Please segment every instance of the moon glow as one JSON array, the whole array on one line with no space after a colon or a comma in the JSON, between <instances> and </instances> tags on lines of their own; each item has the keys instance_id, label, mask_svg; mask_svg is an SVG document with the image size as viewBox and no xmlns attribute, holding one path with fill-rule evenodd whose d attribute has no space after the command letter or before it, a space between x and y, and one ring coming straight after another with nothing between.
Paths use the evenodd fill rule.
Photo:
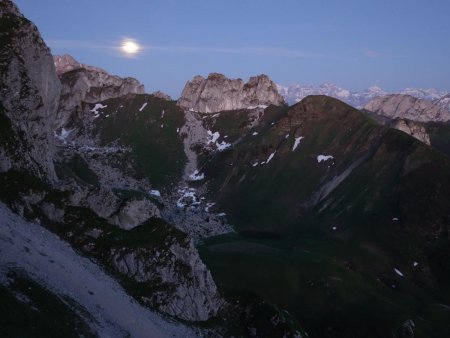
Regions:
<instances>
[{"instance_id":1,"label":"moon glow","mask_svg":"<svg viewBox=\"0 0 450 338\"><path fill-rule=\"evenodd\" d=\"M124 40L121 45L121 50L126 54L131 55L135 54L139 52L140 47L138 43L132 40Z\"/></svg>"}]
</instances>

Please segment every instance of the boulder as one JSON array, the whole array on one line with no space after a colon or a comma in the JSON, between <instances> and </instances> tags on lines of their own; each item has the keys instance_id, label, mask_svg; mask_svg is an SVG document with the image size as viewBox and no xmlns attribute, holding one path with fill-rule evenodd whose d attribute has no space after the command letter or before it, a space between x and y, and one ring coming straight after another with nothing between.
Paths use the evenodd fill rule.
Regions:
<instances>
[{"instance_id":1,"label":"boulder","mask_svg":"<svg viewBox=\"0 0 450 338\"><path fill-rule=\"evenodd\" d=\"M153 217L160 218L160 212L157 206L147 199L145 198L141 198L139 199L134 199L126 201L117 213L110 217L111 223L116 225L123 229L128 230L132 229L137 226L143 223L149 219Z\"/></svg>"}]
</instances>

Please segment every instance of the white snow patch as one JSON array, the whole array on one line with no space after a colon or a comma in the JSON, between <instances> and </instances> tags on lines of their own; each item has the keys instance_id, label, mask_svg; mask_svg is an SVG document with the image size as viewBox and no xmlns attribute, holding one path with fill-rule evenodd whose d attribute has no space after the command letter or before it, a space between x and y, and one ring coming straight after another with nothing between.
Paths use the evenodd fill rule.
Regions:
<instances>
[{"instance_id":1,"label":"white snow patch","mask_svg":"<svg viewBox=\"0 0 450 338\"><path fill-rule=\"evenodd\" d=\"M269 163L274 156L276 152L275 150L275 152L271 153L268 158L266 162L266 164Z\"/></svg>"},{"instance_id":2,"label":"white snow patch","mask_svg":"<svg viewBox=\"0 0 450 338\"><path fill-rule=\"evenodd\" d=\"M254 167L260 164L258 163L260 162L255 162L252 166Z\"/></svg>"},{"instance_id":3,"label":"white snow patch","mask_svg":"<svg viewBox=\"0 0 450 338\"><path fill-rule=\"evenodd\" d=\"M207 130L207 132L210 137L210 138L207 142L208 146L210 144L215 144L215 147L216 145L218 151L222 151L232 146L231 145L231 144L224 141L223 141L219 143L218 140L220 137L220 133L218 132L212 132L211 130Z\"/></svg>"},{"instance_id":4,"label":"white snow patch","mask_svg":"<svg viewBox=\"0 0 450 338\"><path fill-rule=\"evenodd\" d=\"M161 118L164 118L165 110L163 109L161 114Z\"/></svg>"},{"instance_id":5,"label":"white snow patch","mask_svg":"<svg viewBox=\"0 0 450 338\"><path fill-rule=\"evenodd\" d=\"M402 277L404 276L402 272L396 268L394 270L396 274Z\"/></svg>"},{"instance_id":6,"label":"white snow patch","mask_svg":"<svg viewBox=\"0 0 450 338\"><path fill-rule=\"evenodd\" d=\"M146 102L140 107L139 112L143 111L143 110L147 105L149 103Z\"/></svg>"},{"instance_id":7,"label":"white snow patch","mask_svg":"<svg viewBox=\"0 0 450 338\"><path fill-rule=\"evenodd\" d=\"M59 135L54 132L55 137L60 140L64 142L65 143L66 138L76 129L67 130L64 128L62 128L60 133Z\"/></svg>"},{"instance_id":8,"label":"white snow patch","mask_svg":"<svg viewBox=\"0 0 450 338\"><path fill-rule=\"evenodd\" d=\"M265 105L251 105L246 108L250 110L251 110L259 108L261 109L265 109L269 106Z\"/></svg>"},{"instance_id":9,"label":"white snow patch","mask_svg":"<svg viewBox=\"0 0 450 338\"><path fill-rule=\"evenodd\" d=\"M396 217L392 218L392 221L398 221L400 220Z\"/></svg>"},{"instance_id":10,"label":"white snow patch","mask_svg":"<svg viewBox=\"0 0 450 338\"><path fill-rule=\"evenodd\" d=\"M220 143L218 143L216 142L217 149L220 151L222 151L232 146L231 145L230 143L227 143L223 141Z\"/></svg>"},{"instance_id":11,"label":"white snow patch","mask_svg":"<svg viewBox=\"0 0 450 338\"><path fill-rule=\"evenodd\" d=\"M333 159L333 156L329 155L318 155L317 158L318 163L323 162L321 161L326 161L330 159Z\"/></svg>"},{"instance_id":12,"label":"white snow patch","mask_svg":"<svg viewBox=\"0 0 450 338\"><path fill-rule=\"evenodd\" d=\"M177 130L177 134L178 132L179 134L180 128L177 128L176 132Z\"/></svg>"},{"instance_id":13,"label":"white snow patch","mask_svg":"<svg viewBox=\"0 0 450 338\"><path fill-rule=\"evenodd\" d=\"M227 214L223 212L221 213L216 214L216 216L221 217L227 216L225 215Z\"/></svg>"},{"instance_id":14,"label":"white snow patch","mask_svg":"<svg viewBox=\"0 0 450 338\"><path fill-rule=\"evenodd\" d=\"M92 152L105 154L108 153L127 152L131 151L130 150L129 148L121 147L96 147L87 145L83 145L77 148L77 149L82 152Z\"/></svg>"},{"instance_id":15,"label":"white snow patch","mask_svg":"<svg viewBox=\"0 0 450 338\"><path fill-rule=\"evenodd\" d=\"M220 137L220 133L218 132L213 132L215 133L211 132L213 131L207 130L208 136L209 134L211 138L212 139L208 140L208 144L215 143L216 143L216 142L219 138Z\"/></svg>"},{"instance_id":16,"label":"white snow patch","mask_svg":"<svg viewBox=\"0 0 450 338\"><path fill-rule=\"evenodd\" d=\"M195 170L193 174L189 175L189 179L192 181L196 181L203 180L204 178L204 173L201 173L197 170Z\"/></svg>"},{"instance_id":17,"label":"white snow patch","mask_svg":"<svg viewBox=\"0 0 450 338\"><path fill-rule=\"evenodd\" d=\"M300 143L300 141L305 137L300 136L300 137L295 138L295 140L292 151L296 151L295 150L298 146Z\"/></svg>"},{"instance_id":18,"label":"white snow patch","mask_svg":"<svg viewBox=\"0 0 450 338\"><path fill-rule=\"evenodd\" d=\"M163 128L164 126L162 123L160 127Z\"/></svg>"},{"instance_id":19,"label":"white snow patch","mask_svg":"<svg viewBox=\"0 0 450 338\"><path fill-rule=\"evenodd\" d=\"M286 140L289 136L289 134L286 134L285 137Z\"/></svg>"},{"instance_id":20,"label":"white snow patch","mask_svg":"<svg viewBox=\"0 0 450 338\"><path fill-rule=\"evenodd\" d=\"M252 136L254 136L258 135L258 131L257 133L256 131L252 133Z\"/></svg>"},{"instance_id":21,"label":"white snow patch","mask_svg":"<svg viewBox=\"0 0 450 338\"><path fill-rule=\"evenodd\" d=\"M178 192L182 194L181 195L179 199L177 201L177 207L179 208L183 208L187 206L188 205L195 206L199 204L200 204L200 202L197 197L196 194L196 190L193 188L189 188L185 187L178 190Z\"/></svg>"},{"instance_id":22,"label":"white snow patch","mask_svg":"<svg viewBox=\"0 0 450 338\"><path fill-rule=\"evenodd\" d=\"M414 267L417 267L419 263L416 261L414 261L413 264Z\"/></svg>"},{"instance_id":23,"label":"white snow patch","mask_svg":"<svg viewBox=\"0 0 450 338\"><path fill-rule=\"evenodd\" d=\"M213 205L214 207L215 203L207 203L205 209L204 208L205 212L209 212L209 210Z\"/></svg>"},{"instance_id":24,"label":"white snow patch","mask_svg":"<svg viewBox=\"0 0 450 338\"><path fill-rule=\"evenodd\" d=\"M161 194L159 190L150 190L149 194L153 196L161 197Z\"/></svg>"},{"instance_id":25,"label":"white snow patch","mask_svg":"<svg viewBox=\"0 0 450 338\"><path fill-rule=\"evenodd\" d=\"M336 225L335 227L334 225L332 228L333 231L336 231L337 229Z\"/></svg>"},{"instance_id":26,"label":"white snow patch","mask_svg":"<svg viewBox=\"0 0 450 338\"><path fill-rule=\"evenodd\" d=\"M94 108L90 110L95 114L93 115L97 115L101 112L99 112L98 109L103 109L107 107L107 105L104 105L100 103L96 103L98 104L95 104Z\"/></svg>"}]
</instances>

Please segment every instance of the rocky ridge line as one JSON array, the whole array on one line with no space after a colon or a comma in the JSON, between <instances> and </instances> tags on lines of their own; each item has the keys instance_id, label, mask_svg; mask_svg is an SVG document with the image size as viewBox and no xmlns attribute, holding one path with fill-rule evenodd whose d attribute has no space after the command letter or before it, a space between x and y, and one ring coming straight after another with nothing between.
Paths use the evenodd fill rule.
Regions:
<instances>
[{"instance_id":1,"label":"rocky ridge line","mask_svg":"<svg viewBox=\"0 0 450 338\"><path fill-rule=\"evenodd\" d=\"M66 55L64 56L55 56L54 60L62 87L58 111L53 128L59 130L67 125L74 116L82 114L82 103L94 103L123 96L129 94L144 94L144 87L137 79L130 77L122 78L118 76L108 74L107 72L99 68L85 65L80 63L70 56Z\"/></svg>"},{"instance_id":2,"label":"rocky ridge line","mask_svg":"<svg viewBox=\"0 0 450 338\"><path fill-rule=\"evenodd\" d=\"M438 122L445 122L450 120L450 111L435 105L430 101L416 98L409 95L395 94L375 98L365 105L364 109L372 113L394 119L396 118L407 119L420 122L427 122L431 121Z\"/></svg>"},{"instance_id":3,"label":"rocky ridge line","mask_svg":"<svg viewBox=\"0 0 450 338\"><path fill-rule=\"evenodd\" d=\"M192 80L187 82L178 101L178 105L185 110L191 110L203 113L214 113L222 111L244 109L251 109L273 105L280 106L285 104L284 100L278 92L276 84L265 75L251 77L246 84L240 79L230 79L219 73L210 73L206 79L201 76L197 76Z\"/></svg>"}]
</instances>

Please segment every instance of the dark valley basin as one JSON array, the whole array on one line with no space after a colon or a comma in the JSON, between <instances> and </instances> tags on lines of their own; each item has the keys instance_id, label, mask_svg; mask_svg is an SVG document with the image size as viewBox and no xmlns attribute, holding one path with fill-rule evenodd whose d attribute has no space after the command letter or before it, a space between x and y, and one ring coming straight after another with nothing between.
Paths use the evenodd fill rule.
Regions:
<instances>
[{"instance_id":1,"label":"dark valley basin","mask_svg":"<svg viewBox=\"0 0 450 338\"><path fill-rule=\"evenodd\" d=\"M245 238L250 239L281 239L284 237L280 234L279 234L272 232L262 231L250 230L246 230L248 231L243 231L239 232L240 235Z\"/></svg>"},{"instance_id":2,"label":"dark valley basin","mask_svg":"<svg viewBox=\"0 0 450 338\"><path fill-rule=\"evenodd\" d=\"M418 286L417 282L425 272L418 267L414 270L411 261L411 269L400 271L386 254L375 244L370 242L348 243L329 237L320 238L316 233L303 233L301 238L264 239L233 234L210 238L199 246L201 257L210 269L220 289L226 294L233 294L237 292L251 292L285 309L294 316L312 337L389 337L394 332L403 330L410 320L414 323L415 337L444 337L450 335L450 307L442 301L443 294L427 292ZM400 276L396 270L405 275Z\"/></svg>"}]
</instances>

